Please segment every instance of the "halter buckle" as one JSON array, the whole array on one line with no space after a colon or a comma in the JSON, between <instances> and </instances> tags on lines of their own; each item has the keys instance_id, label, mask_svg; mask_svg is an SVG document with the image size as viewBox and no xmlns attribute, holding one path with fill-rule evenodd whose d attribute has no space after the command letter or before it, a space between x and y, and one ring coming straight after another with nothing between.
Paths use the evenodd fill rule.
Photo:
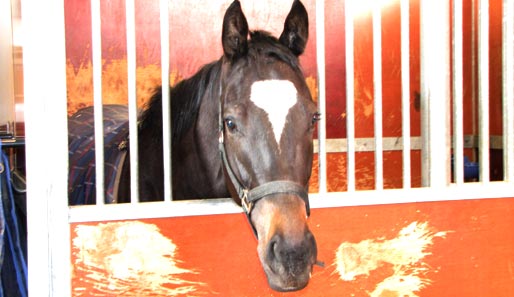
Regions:
<instances>
[{"instance_id":1,"label":"halter buckle","mask_svg":"<svg viewBox=\"0 0 514 297\"><path fill-rule=\"evenodd\" d=\"M246 214L250 215L251 211L253 207L253 202L248 201L248 196L249 190L247 189L243 189L242 191L241 204Z\"/></svg>"}]
</instances>

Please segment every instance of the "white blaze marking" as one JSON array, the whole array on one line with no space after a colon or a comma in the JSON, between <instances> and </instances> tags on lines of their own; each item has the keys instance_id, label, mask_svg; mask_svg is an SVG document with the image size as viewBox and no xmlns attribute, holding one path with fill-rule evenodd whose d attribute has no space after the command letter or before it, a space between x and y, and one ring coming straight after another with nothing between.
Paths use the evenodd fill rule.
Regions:
<instances>
[{"instance_id":1,"label":"white blaze marking","mask_svg":"<svg viewBox=\"0 0 514 297\"><path fill-rule=\"evenodd\" d=\"M250 100L258 107L264 110L267 114L273 130L277 144L279 144L289 110L297 101L297 90L292 82L287 80L266 80L262 81L257 81L252 84L251 91Z\"/></svg>"}]
</instances>

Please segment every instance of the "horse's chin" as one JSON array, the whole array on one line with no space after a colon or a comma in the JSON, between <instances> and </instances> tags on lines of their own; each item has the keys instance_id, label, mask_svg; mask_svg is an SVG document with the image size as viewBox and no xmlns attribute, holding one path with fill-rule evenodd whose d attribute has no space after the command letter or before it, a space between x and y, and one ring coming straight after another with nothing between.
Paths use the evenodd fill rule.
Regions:
<instances>
[{"instance_id":1,"label":"horse's chin","mask_svg":"<svg viewBox=\"0 0 514 297\"><path fill-rule=\"evenodd\" d=\"M273 290L281 292L288 292L301 290L307 286L309 282L311 274L311 268L307 270L299 275L292 276L287 274L288 273L283 274L279 274L275 273L269 268L265 268L266 277L269 285Z\"/></svg>"}]
</instances>

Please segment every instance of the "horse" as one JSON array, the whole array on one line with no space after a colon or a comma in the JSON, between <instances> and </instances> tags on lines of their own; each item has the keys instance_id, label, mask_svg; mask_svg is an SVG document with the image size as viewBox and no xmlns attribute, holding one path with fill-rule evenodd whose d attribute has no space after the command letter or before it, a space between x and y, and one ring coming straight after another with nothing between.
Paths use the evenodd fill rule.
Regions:
<instances>
[{"instance_id":1,"label":"horse","mask_svg":"<svg viewBox=\"0 0 514 297\"><path fill-rule=\"evenodd\" d=\"M239 1L235 0L224 13L221 39L223 54L220 59L204 66L193 76L170 87L172 160L172 194L174 200L205 198L233 197L243 208L258 240L257 252L271 289L279 291L290 291L302 289L308 284L313 265L317 263L317 246L314 236L309 229L307 221L309 215L308 184L312 168L313 148L313 131L320 116L312 99L299 63L299 56L304 52L308 37L308 14L300 0L295 0L286 18L282 34L277 38L264 31L250 31ZM164 193L162 134L162 88L158 87L140 118L138 136L140 201L163 200ZM125 158L120 181L118 197L130 197L130 158Z\"/></svg>"}]
</instances>

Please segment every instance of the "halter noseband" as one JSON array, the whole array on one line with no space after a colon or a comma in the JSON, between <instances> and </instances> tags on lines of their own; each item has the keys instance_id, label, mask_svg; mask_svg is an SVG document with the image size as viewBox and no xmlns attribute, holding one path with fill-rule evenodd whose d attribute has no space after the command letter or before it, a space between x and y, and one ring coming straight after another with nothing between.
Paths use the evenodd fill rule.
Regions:
<instances>
[{"instance_id":1,"label":"halter noseband","mask_svg":"<svg viewBox=\"0 0 514 297\"><path fill-rule=\"evenodd\" d=\"M256 229L252 222L250 217L253 207L257 201L265 197L278 194L292 194L302 199L305 204L307 216L310 216L310 208L308 194L304 186L292 181L284 180L273 181L262 184L252 189L243 186L239 180L235 175L228 161L224 143L224 128L222 114L221 101L220 99L219 108L219 149L223 164L227 174L236 191L239 198L240 198L242 207L256 237L258 238Z\"/></svg>"}]
</instances>

